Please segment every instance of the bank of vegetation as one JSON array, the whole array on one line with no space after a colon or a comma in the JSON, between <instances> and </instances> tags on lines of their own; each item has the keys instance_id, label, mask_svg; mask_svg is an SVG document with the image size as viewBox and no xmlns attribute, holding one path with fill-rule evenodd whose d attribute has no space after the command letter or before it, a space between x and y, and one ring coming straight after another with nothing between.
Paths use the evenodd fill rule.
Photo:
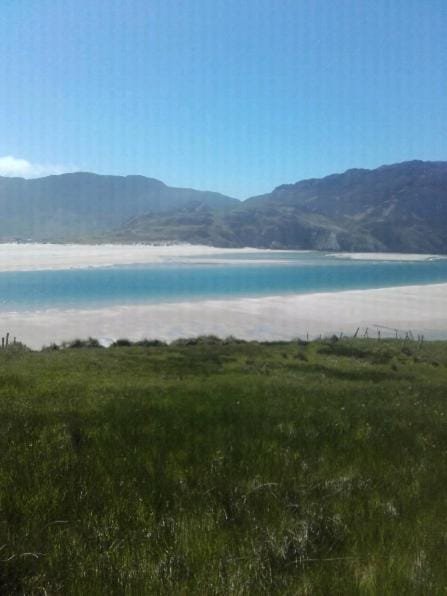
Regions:
<instances>
[{"instance_id":1,"label":"bank of vegetation","mask_svg":"<svg viewBox=\"0 0 447 596\"><path fill-rule=\"evenodd\" d=\"M148 342L132 345L124 340L105 350L92 340L31 353L18 345L0 352L0 593L11 594L441 594L447 584L446 546L447 436L447 342L380 341L363 339L261 344L203 338L172 343Z\"/></svg>"}]
</instances>

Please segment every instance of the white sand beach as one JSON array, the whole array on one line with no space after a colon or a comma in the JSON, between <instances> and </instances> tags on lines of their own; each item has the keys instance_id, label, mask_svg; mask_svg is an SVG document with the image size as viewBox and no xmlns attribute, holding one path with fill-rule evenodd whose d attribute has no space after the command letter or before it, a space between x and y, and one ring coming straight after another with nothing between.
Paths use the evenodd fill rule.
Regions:
<instances>
[{"instance_id":1,"label":"white sand beach","mask_svg":"<svg viewBox=\"0 0 447 596\"><path fill-rule=\"evenodd\" d=\"M204 257L215 255L241 254L274 253L274 251L251 248L229 249L206 246L185 244L159 245L135 244L100 244L96 245L36 243L0 243L0 272L13 271L35 271L92 268L122 265L134 265L167 262L174 260L178 263L182 258L195 257Z\"/></svg>"},{"instance_id":2,"label":"white sand beach","mask_svg":"<svg viewBox=\"0 0 447 596\"><path fill-rule=\"evenodd\" d=\"M404 333L408 330L433 338L447 338L447 283L378 289L275 296L252 298L216 299L183 302L130 305L85 309L54 309L19 312L0 312L0 334L9 333L33 348L77 338L97 337L107 343L123 337L133 340L156 338L167 340L204 334L213 334L223 337L233 335L241 338L266 340L325 335L336 333L353 334L359 326L362 334L367 327L370 335L378 335L376 325L380 325L382 336L393 335L396 328ZM0 244L0 272L13 271L32 271L173 262L178 263L193 257L201 264L213 256L213 264L244 263L243 254L269 253L255 263L283 263L280 259L270 260L269 256L277 251L250 249L228 249L190 245L131 245L26 244ZM422 260L439 258L435 255L404 255L381 253L329 253L332 257L368 260ZM238 259L231 260L230 254L238 253Z\"/></svg>"},{"instance_id":3,"label":"white sand beach","mask_svg":"<svg viewBox=\"0 0 447 596\"><path fill-rule=\"evenodd\" d=\"M419 262L443 259L447 258L445 255L424 254L414 253L355 253L344 252L340 253L326 253L325 256L334 258L354 260L377 261L404 261L409 262L414 261Z\"/></svg>"},{"instance_id":4,"label":"white sand beach","mask_svg":"<svg viewBox=\"0 0 447 596\"><path fill-rule=\"evenodd\" d=\"M359 326L362 334L367 327L371 336L377 336L377 324L391 329L381 329L382 336L395 334L392 329L397 328L403 332L410 330L415 334L424 334L426 338L438 339L447 338L447 283L381 289L252 298L128 306L118 306L88 310L63 310L53 309L44 311L0 313L0 329L2 334L8 332L31 347L36 349L54 342L90 336L100 338L106 343L119 338L139 339L156 338L167 340L204 334L213 334L223 337L233 335L240 338L265 340L302 338L343 332L352 335Z\"/></svg>"},{"instance_id":5,"label":"white sand beach","mask_svg":"<svg viewBox=\"0 0 447 596\"><path fill-rule=\"evenodd\" d=\"M0 243L0 272L58 270L93 268L127 265L138 265L173 262L180 263L193 257L197 263L227 264L238 265L253 263L251 259L243 259L243 255L271 255L272 259L264 258L255 261L257 265L275 265L291 264L288 260L278 259L278 250L247 248L220 248L202 245L180 244L155 245L145 244L99 244L95 245L83 244L21 243ZM387 253L320 253L324 256L339 259L374 261L426 261L447 258L439 255ZM280 253L310 253L316 251L302 250L281 250ZM238 259L233 259L234 255L238 255Z\"/></svg>"}]
</instances>

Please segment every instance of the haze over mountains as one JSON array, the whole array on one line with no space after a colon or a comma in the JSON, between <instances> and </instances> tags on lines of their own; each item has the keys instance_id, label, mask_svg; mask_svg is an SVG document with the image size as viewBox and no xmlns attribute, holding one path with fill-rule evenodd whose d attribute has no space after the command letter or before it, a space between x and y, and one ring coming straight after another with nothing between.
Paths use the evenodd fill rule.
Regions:
<instances>
[{"instance_id":1,"label":"haze over mountains","mask_svg":"<svg viewBox=\"0 0 447 596\"><path fill-rule=\"evenodd\" d=\"M447 162L412 161L381 167L373 170L353 169L340 174L279 186L270 193L240 201L217 193L169 187L157 180L140 176L108 176L86 173L72 173L30 180L0 177L0 240L69 241L186 242L228 247L247 246L265 248L447 253Z\"/></svg>"},{"instance_id":2,"label":"haze over mountains","mask_svg":"<svg viewBox=\"0 0 447 596\"><path fill-rule=\"evenodd\" d=\"M193 201L197 201L206 206L210 205L214 209L229 208L239 205L239 201L216 193L168 187L160 181L142 176L109 176L90 173L77 172L32 179L0 177L0 239L13 238L39 240L78 240L95 234L109 232L120 226L130 218L150 212L156 213L177 209Z\"/></svg>"}]
</instances>

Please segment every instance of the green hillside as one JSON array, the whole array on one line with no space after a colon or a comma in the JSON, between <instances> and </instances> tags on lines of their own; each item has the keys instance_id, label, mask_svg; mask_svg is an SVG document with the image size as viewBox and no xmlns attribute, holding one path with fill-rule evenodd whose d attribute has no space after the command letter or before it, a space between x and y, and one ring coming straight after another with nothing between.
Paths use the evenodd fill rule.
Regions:
<instances>
[{"instance_id":1,"label":"green hillside","mask_svg":"<svg viewBox=\"0 0 447 596\"><path fill-rule=\"evenodd\" d=\"M355 340L261 344L203 338L164 346L151 343L102 349L77 342L70 348L29 353L16 348L0 351L0 592L4 594L341 594L442 594L447 584L446 546L447 434L447 343Z\"/></svg>"}]
</instances>

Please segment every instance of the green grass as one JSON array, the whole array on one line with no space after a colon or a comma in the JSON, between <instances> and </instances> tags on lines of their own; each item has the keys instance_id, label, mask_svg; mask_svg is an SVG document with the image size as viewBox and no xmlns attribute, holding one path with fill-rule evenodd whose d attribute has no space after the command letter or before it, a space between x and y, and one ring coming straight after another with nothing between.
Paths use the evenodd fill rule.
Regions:
<instances>
[{"instance_id":1,"label":"green grass","mask_svg":"<svg viewBox=\"0 0 447 596\"><path fill-rule=\"evenodd\" d=\"M205 340L162 345L96 347L30 352L14 350L0 352L0 594L255 594L382 595L447 594L447 342L426 343L362 340L266 344Z\"/></svg>"}]
</instances>

